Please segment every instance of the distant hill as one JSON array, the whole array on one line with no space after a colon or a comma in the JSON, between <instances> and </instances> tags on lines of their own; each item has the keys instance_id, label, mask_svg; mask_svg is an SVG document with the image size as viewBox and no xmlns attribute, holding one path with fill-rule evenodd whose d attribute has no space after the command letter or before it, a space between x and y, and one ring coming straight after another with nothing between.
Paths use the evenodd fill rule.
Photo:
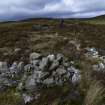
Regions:
<instances>
[{"instance_id":1,"label":"distant hill","mask_svg":"<svg viewBox=\"0 0 105 105\"><path fill-rule=\"evenodd\" d=\"M30 22L42 20L61 20L63 18L27 18L25 19L20 20L14 21L16 20L10 21L1 21L0 23L7 23L20 22ZM102 16L99 16L91 18L64 18L64 20L75 21L101 21L99 20L104 21L105 21L105 15L100 15Z\"/></svg>"},{"instance_id":2,"label":"distant hill","mask_svg":"<svg viewBox=\"0 0 105 105\"><path fill-rule=\"evenodd\" d=\"M105 21L105 15L100 15L102 16L98 16L91 19L104 19Z\"/></svg>"}]
</instances>

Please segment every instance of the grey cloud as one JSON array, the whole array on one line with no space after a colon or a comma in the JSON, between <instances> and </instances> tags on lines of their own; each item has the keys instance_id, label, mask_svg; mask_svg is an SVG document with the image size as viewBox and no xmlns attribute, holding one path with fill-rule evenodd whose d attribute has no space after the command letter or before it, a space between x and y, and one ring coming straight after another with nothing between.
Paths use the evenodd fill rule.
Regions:
<instances>
[{"instance_id":1,"label":"grey cloud","mask_svg":"<svg viewBox=\"0 0 105 105\"><path fill-rule=\"evenodd\" d=\"M25 18L40 17L45 17L62 18L82 18L93 17L99 15L105 14L105 0L73 0L4 0L0 2L0 19L1 21L6 20L16 20Z\"/></svg>"}]
</instances>

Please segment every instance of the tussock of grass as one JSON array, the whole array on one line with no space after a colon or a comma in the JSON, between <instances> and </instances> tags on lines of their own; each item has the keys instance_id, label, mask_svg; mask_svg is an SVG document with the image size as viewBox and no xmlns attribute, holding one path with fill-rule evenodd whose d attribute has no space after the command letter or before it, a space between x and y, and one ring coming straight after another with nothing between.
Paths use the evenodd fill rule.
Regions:
<instances>
[{"instance_id":1,"label":"tussock of grass","mask_svg":"<svg viewBox=\"0 0 105 105\"><path fill-rule=\"evenodd\" d=\"M8 90L0 93L0 105L20 105L20 103L21 99L20 94L16 93L14 89L8 89Z\"/></svg>"},{"instance_id":2,"label":"tussock of grass","mask_svg":"<svg viewBox=\"0 0 105 105\"><path fill-rule=\"evenodd\" d=\"M101 84L101 83L97 81L93 81L90 85L89 90L88 88L87 94L85 100L84 105L102 105L103 103L104 97L105 99L105 95L104 92L105 94L105 89L104 88Z\"/></svg>"}]
</instances>

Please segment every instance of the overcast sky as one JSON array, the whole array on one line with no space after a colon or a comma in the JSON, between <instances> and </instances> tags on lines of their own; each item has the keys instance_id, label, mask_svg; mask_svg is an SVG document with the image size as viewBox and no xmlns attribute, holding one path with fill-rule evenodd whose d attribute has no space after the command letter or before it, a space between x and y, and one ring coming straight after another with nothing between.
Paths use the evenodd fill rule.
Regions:
<instances>
[{"instance_id":1,"label":"overcast sky","mask_svg":"<svg viewBox=\"0 0 105 105\"><path fill-rule=\"evenodd\" d=\"M62 18L82 18L93 17L98 15L102 15L105 14L105 0L1 0L0 3L0 20L8 20L21 19L25 18L40 17L45 17Z\"/></svg>"}]
</instances>

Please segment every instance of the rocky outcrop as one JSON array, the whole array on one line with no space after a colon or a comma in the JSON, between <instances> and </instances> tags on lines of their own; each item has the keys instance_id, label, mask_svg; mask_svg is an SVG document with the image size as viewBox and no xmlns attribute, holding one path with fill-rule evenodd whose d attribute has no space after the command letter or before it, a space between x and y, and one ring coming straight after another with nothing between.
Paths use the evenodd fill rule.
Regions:
<instances>
[{"instance_id":1,"label":"rocky outcrop","mask_svg":"<svg viewBox=\"0 0 105 105\"><path fill-rule=\"evenodd\" d=\"M12 65L8 66L7 62L0 62L0 73L1 71L0 78L0 89L5 87L6 88L14 86L18 89L16 90L23 92L23 98L25 102L26 103L32 100L31 96L28 96L24 91L25 89L25 92L31 92L36 91L41 88L43 88L43 86L50 87L62 85L66 82L68 82L75 85L79 83L81 78L80 71L74 67L70 60L69 60L61 54L49 54L48 56L44 56L38 53L34 52L30 54L29 58L29 62L30 63L26 64L22 61L18 62L19 61L14 61Z\"/></svg>"}]
</instances>

